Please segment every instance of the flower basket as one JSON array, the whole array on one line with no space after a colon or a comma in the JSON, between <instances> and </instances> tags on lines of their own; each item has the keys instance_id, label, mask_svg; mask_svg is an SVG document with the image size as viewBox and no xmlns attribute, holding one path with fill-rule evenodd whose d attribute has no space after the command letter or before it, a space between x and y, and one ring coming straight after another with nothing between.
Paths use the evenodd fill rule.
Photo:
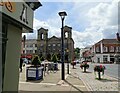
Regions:
<instances>
[{"instance_id":1,"label":"flower basket","mask_svg":"<svg viewBox=\"0 0 120 93\"><path fill-rule=\"evenodd\" d=\"M98 79L101 79L101 74L100 74L101 72L103 76L104 74L104 70L106 69L105 66L101 65L96 65L94 68L94 72L98 72Z\"/></svg>"},{"instance_id":2,"label":"flower basket","mask_svg":"<svg viewBox=\"0 0 120 93\"><path fill-rule=\"evenodd\" d=\"M76 64L77 63L73 61L71 64L73 67L74 70L74 67Z\"/></svg>"},{"instance_id":3,"label":"flower basket","mask_svg":"<svg viewBox=\"0 0 120 93\"><path fill-rule=\"evenodd\" d=\"M43 67L41 67L41 63L39 58L40 57L36 55L36 57L35 55L32 61L31 66L27 67L26 70L26 79L29 80L38 80L43 79Z\"/></svg>"},{"instance_id":4,"label":"flower basket","mask_svg":"<svg viewBox=\"0 0 120 93\"><path fill-rule=\"evenodd\" d=\"M81 69L85 68L84 69L84 71L85 73L87 68L88 70L89 66L86 62L84 64L83 62L80 66Z\"/></svg>"}]
</instances>

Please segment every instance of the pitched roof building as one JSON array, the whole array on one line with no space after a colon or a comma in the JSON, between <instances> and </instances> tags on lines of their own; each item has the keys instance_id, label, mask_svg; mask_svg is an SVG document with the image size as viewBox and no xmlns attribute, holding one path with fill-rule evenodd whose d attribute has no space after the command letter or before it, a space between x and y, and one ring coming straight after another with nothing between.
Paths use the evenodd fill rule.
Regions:
<instances>
[{"instance_id":1,"label":"pitched roof building","mask_svg":"<svg viewBox=\"0 0 120 93\"><path fill-rule=\"evenodd\" d=\"M58 57L60 61L61 51L61 38L59 37L53 36L50 38L48 38L48 29L40 28L38 31L37 46L38 50L37 48L38 51L36 52L41 56L42 56L47 59L49 60L50 59L52 55L56 54ZM65 56L69 55L67 56L69 56L69 60L70 62L73 58L74 54L74 42L72 38L72 27L65 26L64 29L64 42ZM67 37L66 35L67 33Z\"/></svg>"},{"instance_id":2,"label":"pitched roof building","mask_svg":"<svg viewBox=\"0 0 120 93\"><path fill-rule=\"evenodd\" d=\"M104 62L112 62L112 63L117 61L118 63L120 60L120 55L119 57L120 53L120 43L115 39L102 39L102 40L98 42L92 46L92 52L93 56L92 60L95 62L101 63L100 62L106 63Z\"/></svg>"}]
</instances>

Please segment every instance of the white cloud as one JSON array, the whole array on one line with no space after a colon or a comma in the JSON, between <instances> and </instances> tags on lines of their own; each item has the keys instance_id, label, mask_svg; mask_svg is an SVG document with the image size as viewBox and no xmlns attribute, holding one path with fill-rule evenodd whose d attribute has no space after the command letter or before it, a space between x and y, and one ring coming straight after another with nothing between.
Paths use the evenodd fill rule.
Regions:
<instances>
[{"instance_id":1,"label":"white cloud","mask_svg":"<svg viewBox=\"0 0 120 93\"><path fill-rule=\"evenodd\" d=\"M94 28L92 32L94 33L95 29L98 28L99 28L97 32L98 32L98 35L96 35L96 38L99 34L101 34L101 38L115 38L115 35L118 30L118 2L114 1L111 3L101 3L99 4L95 7L90 9L87 15L88 15L91 23L89 28Z\"/></svg>"},{"instance_id":2,"label":"white cloud","mask_svg":"<svg viewBox=\"0 0 120 93\"><path fill-rule=\"evenodd\" d=\"M102 3L96 4L92 7L93 6L89 7L89 9L90 10L86 10L87 8L86 7L82 10L80 5L75 6L68 11L69 13L73 14L74 19L77 19L74 21L79 21L81 20L80 9L83 15L84 14L83 16L85 16L85 19L82 20L89 20L89 25L83 30L85 31L76 31L74 27L72 33L74 42L75 40L75 47L84 47L88 46L97 42L103 38L113 38L117 37L115 35L118 30L118 7L117 3L118 4L116 1L118 0L114 0L113 2L109 3ZM34 30L35 30L33 34L27 34L28 36L28 38L37 38L37 29L41 28L39 27L44 27L44 28L49 30L49 37L50 37L54 35L60 37L61 33L60 29L61 27L61 21L58 17L54 17L50 19L49 19L46 21L45 22L34 18ZM75 15L79 12L78 17L74 16L74 13ZM83 6L86 5L86 6L90 4L89 3L87 4L83 4ZM72 25L67 25L70 26L72 27ZM81 23L80 25L82 25ZM84 10L85 8L85 11ZM76 14L75 13L76 12Z\"/></svg>"}]
</instances>

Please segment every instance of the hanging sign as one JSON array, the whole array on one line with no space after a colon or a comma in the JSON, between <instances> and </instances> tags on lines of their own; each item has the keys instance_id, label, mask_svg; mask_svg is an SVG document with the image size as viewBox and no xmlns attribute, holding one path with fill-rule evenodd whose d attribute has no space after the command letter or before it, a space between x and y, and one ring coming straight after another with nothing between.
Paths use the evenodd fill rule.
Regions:
<instances>
[{"instance_id":1,"label":"hanging sign","mask_svg":"<svg viewBox=\"0 0 120 93\"><path fill-rule=\"evenodd\" d=\"M6 0L5 1L4 3L3 0L0 0L0 9L2 6L2 9L0 11L5 14L12 18L21 23L25 26L29 27L29 28L33 29L33 10L22 0L20 1L22 2L13 2L15 0L12 0L12 1L11 3L11 0Z\"/></svg>"}]
</instances>

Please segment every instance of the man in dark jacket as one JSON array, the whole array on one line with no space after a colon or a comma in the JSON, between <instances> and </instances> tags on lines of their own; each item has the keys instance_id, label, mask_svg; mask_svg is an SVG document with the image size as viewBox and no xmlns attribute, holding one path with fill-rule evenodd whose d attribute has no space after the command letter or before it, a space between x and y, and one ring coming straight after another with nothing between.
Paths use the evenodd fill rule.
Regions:
<instances>
[{"instance_id":1,"label":"man in dark jacket","mask_svg":"<svg viewBox=\"0 0 120 93\"><path fill-rule=\"evenodd\" d=\"M20 58L20 72L22 72L22 70L23 60L24 59Z\"/></svg>"}]
</instances>

